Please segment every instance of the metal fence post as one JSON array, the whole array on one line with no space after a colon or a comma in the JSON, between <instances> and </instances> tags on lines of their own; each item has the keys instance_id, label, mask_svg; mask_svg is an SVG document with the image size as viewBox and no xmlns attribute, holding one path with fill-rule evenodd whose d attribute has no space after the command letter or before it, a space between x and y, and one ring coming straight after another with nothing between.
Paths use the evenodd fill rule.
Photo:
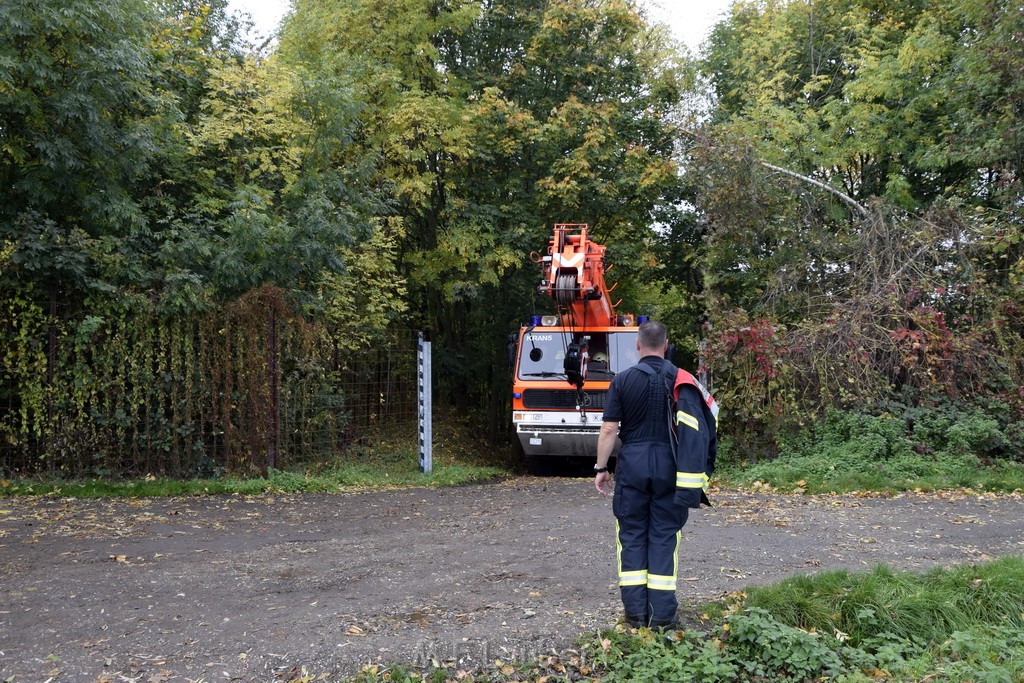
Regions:
<instances>
[{"instance_id":1,"label":"metal fence post","mask_svg":"<svg viewBox=\"0 0 1024 683\"><path fill-rule=\"evenodd\" d=\"M432 398L431 365L431 342L424 340L423 334L419 332L418 339L417 353L418 379L417 383L418 395L419 457L420 469L422 473L430 473L432 469Z\"/></svg>"},{"instance_id":2,"label":"metal fence post","mask_svg":"<svg viewBox=\"0 0 1024 683\"><path fill-rule=\"evenodd\" d=\"M279 384L280 364L280 352L278 346L278 335L275 302L271 301L269 313L268 340L267 351L268 357L269 391L269 429L266 468L268 475L270 470L280 468L280 388Z\"/></svg>"},{"instance_id":3,"label":"metal fence post","mask_svg":"<svg viewBox=\"0 0 1024 683\"><path fill-rule=\"evenodd\" d=\"M698 346L698 368L697 379L709 392L713 391L711 384L712 379L710 371L706 364L706 354L707 340L701 340Z\"/></svg>"}]
</instances>

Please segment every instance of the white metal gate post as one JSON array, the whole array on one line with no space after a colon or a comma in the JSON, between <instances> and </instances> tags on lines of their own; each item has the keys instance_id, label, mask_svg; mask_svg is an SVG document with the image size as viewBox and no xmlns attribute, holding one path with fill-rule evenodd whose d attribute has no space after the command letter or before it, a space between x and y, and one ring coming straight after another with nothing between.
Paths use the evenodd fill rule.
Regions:
<instances>
[{"instance_id":1,"label":"white metal gate post","mask_svg":"<svg viewBox=\"0 0 1024 683\"><path fill-rule=\"evenodd\" d=\"M418 373L418 409L419 443L419 460L421 473L430 473L432 469L432 405L431 342L424 340L422 332L418 337L417 357Z\"/></svg>"},{"instance_id":2,"label":"white metal gate post","mask_svg":"<svg viewBox=\"0 0 1024 683\"><path fill-rule=\"evenodd\" d=\"M698 346L699 350L698 355L698 368L697 379L709 392L713 391L711 374L706 364L706 354L707 340L701 340Z\"/></svg>"}]
</instances>

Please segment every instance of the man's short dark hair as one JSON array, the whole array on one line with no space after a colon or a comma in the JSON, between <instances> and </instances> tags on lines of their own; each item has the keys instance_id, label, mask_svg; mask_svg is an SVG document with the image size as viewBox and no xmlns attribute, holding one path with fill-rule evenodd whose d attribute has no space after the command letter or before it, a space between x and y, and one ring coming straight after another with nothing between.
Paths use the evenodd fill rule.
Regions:
<instances>
[{"instance_id":1,"label":"man's short dark hair","mask_svg":"<svg viewBox=\"0 0 1024 683\"><path fill-rule=\"evenodd\" d=\"M663 348L667 341L667 330L664 324L654 320L650 320L643 323L639 326L639 335L638 339L639 345L646 349L659 351Z\"/></svg>"}]
</instances>

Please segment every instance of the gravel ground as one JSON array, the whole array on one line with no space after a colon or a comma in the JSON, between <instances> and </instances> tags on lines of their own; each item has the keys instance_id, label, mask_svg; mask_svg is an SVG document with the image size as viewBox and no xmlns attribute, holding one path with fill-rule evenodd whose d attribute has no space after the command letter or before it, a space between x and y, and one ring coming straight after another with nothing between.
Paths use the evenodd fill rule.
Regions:
<instances>
[{"instance_id":1,"label":"gravel ground","mask_svg":"<svg viewBox=\"0 0 1024 683\"><path fill-rule=\"evenodd\" d=\"M619 616L610 500L597 495L589 479L522 477L488 485L343 494L115 500L0 498L0 681L268 681L293 679L300 671L333 679L353 673L367 662L450 663L471 667L567 650L582 632L612 625ZM1024 553L1024 499L1020 495L916 494L886 497L780 495L719 491L712 497L717 507L693 513L685 530L680 562L679 600L702 601L757 583L830 568L865 569L881 562L914 570Z\"/></svg>"}]
</instances>

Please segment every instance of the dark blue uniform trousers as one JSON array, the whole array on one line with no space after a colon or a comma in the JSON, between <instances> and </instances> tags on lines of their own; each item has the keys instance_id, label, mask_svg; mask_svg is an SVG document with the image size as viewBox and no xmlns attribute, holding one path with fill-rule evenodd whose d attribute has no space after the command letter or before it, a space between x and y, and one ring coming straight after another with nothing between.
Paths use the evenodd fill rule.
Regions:
<instances>
[{"instance_id":1,"label":"dark blue uniform trousers","mask_svg":"<svg viewBox=\"0 0 1024 683\"><path fill-rule=\"evenodd\" d=\"M617 457L613 509L616 520L619 585L627 619L633 622L654 627L674 625L678 606L676 595L678 552L682 528L688 517L688 509L673 503L676 490L676 468L671 446L662 443L640 442L623 445Z\"/></svg>"}]
</instances>

